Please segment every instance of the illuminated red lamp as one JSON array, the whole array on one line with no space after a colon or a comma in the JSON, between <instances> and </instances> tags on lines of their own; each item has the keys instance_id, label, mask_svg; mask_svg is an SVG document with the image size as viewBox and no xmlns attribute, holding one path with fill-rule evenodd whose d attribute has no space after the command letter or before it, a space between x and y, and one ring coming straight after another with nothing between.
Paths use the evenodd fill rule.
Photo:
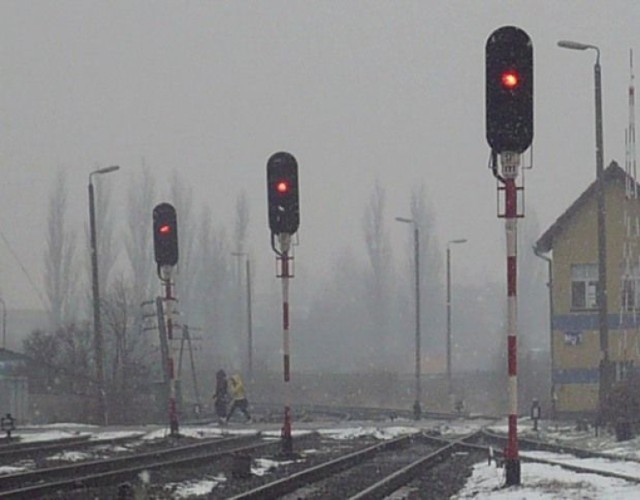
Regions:
<instances>
[{"instance_id":1,"label":"illuminated red lamp","mask_svg":"<svg viewBox=\"0 0 640 500\"><path fill-rule=\"evenodd\" d=\"M158 230L160 234L165 235L171 233L171 226L166 224L161 226L160 226Z\"/></svg>"},{"instance_id":2,"label":"illuminated red lamp","mask_svg":"<svg viewBox=\"0 0 640 500\"><path fill-rule=\"evenodd\" d=\"M280 181L276 184L276 191L280 194L286 194L289 190L289 185L287 181L284 180Z\"/></svg>"},{"instance_id":3,"label":"illuminated red lamp","mask_svg":"<svg viewBox=\"0 0 640 500\"><path fill-rule=\"evenodd\" d=\"M515 88L519 85L520 81L519 76L517 72L513 70L509 70L502 73L501 78L501 82L504 88L511 90Z\"/></svg>"}]
</instances>

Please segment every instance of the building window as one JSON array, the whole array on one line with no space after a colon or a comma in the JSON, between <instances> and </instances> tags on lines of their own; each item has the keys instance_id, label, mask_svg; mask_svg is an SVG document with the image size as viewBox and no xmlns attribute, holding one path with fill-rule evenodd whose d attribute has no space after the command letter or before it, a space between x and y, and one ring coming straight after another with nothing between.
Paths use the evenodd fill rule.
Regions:
<instances>
[{"instance_id":1,"label":"building window","mask_svg":"<svg viewBox=\"0 0 640 500\"><path fill-rule=\"evenodd\" d=\"M625 311L629 311L635 309L635 290L636 288L634 280L624 279L623 282L622 304Z\"/></svg>"},{"instance_id":2,"label":"building window","mask_svg":"<svg viewBox=\"0 0 640 500\"><path fill-rule=\"evenodd\" d=\"M623 303L623 307L625 311L635 311L640 305L640 269L636 266L630 273L626 273L623 277L623 293L622 297Z\"/></svg>"},{"instance_id":3,"label":"building window","mask_svg":"<svg viewBox=\"0 0 640 500\"><path fill-rule=\"evenodd\" d=\"M615 367L616 375L615 373L616 382L621 382L629 379L634 372L634 365L633 361L623 361L621 362L616 362Z\"/></svg>"},{"instance_id":4,"label":"building window","mask_svg":"<svg viewBox=\"0 0 640 500\"><path fill-rule=\"evenodd\" d=\"M596 264L577 264L571 266L571 308L575 310L597 309L598 268Z\"/></svg>"}]
</instances>

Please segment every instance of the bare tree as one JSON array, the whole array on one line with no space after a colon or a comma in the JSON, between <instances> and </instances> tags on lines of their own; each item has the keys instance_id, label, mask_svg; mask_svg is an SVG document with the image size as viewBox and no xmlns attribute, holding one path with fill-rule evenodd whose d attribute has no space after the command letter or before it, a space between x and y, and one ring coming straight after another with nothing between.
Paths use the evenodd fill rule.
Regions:
<instances>
[{"instance_id":1,"label":"bare tree","mask_svg":"<svg viewBox=\"0 0 640 500\"><path fill-rule=\"evenodd\" d=\"M185 321L189 321L190 315L193 308L191 293L192 289L190 285L194 280L197 271L193 257L196 229L196 224L193 212L193 191L175 171L172 177L170 197L176 210L178 224L179 248L178 277L176 281L176 290L180 305L180 311Z\"/></svg>"},{"instance_id":2,"label":"bare tree","mask_svg":"<svg viewBox=\"0 0 640 500\"><path fill-rule=\"evenodd\" d=\"M150 168L143 164L140 175L135 182L129 184L127 196L127 234L125 238L125 248L132 271L132 279L133 299L134 303L140 304L143 300L151 298L152 283L155 276L152 243L151 217L155 196L155 179L151 172Z\"/></svg>"},{"instance_id":3,"label":"bare tree","mask_svg":"<svg viewBox=\"0 0 640 500\"><path fill-rule=\"evenodd\" d=\"M436 235L436 229L435 212L428 199L425 187L422 183L412 191L410 201L410 207L411 217L419 227L420 267L420 285L422 306L421 313L422 337L424 341L424 353L433 356L434 350L440 348L444 345L445 322L445 293L443 283L444 256L439 247Z\"/></svg>"},{"instance_id":4,"label":"bare tree","mask_svg":"<svg viewBox=\"0 0 640 500\"><path fill-rule=\"evenodd\" d=\"M245 288L243 285L244 279L245 262L247 257L245 245L249 221L249 207L246 192L242 191L238 196L236 202L236 212L234 236L234 240L235 247L233 251L235 258L235 270L236 279L233 309L235 340L234 352L238 355L242 351L241 347L247 339L243 333L246 333L244 310L245 300Z\"/></svg>"},{"instance_id":5,"label":"bare tree","mask_svg":"<svg viewBox=\"0 0 640 500\"><path fill-rule=\"evenodd\" d=\"M55 335L39 330L34 330L23 342L23 353L33 361L34 371L30 373L29 384L30 391L37 393L51 392L52 388L51 386L57 374L55 362L60 351L59 342Z\"/></svg>"},{"instance_id":6,"label":"bare tree","mask_svg":"<svg viewBox=\"0 0 640 500\"><path fill-rule=\"evenodd\" d=\"M201 218L201 225L199 231L199 245L197 255L197 270L194 286L198 300L196 305L198 313L199 322L202 326L204 334L204 340L208 345L208 352L216 357L218 362L222 362L223 353L231 354L235 342L232 333L233 317L232 313L234 300L231 268L232 258L230 245L223 229L219 228L214 228L210 210L205 210ZM229 365L230 359L224 359L225 364Z\"/></svg>"},{"instance_id":7,"label":"bare tree","mask_svg":"<svg viewBox=\"0 0 640 500\"><path fill-rule=\"evenodd\" d=\"M142 391L148 391L151 381L152 365L160 365L163 361L153 349L151 339L141 332L137 319L139 315L139 305L134 299L134 289L126 283L121 276L111 286L108 293L103 301L107 343L106 375L110 398L110 405L112 416L116 421L125 422L134 420L135 398Z\"/></svg>"},{"instance_id":8,"label":"bare tree","mask_svg":"<svg viewBox=\"0 0 640 500\"><path fill-rule=\"evenodd\" d=\"M51 323L54 331L63 325L69 323L75 315L77 274L72 268L74 260L76 234L67 228L66 214L67 208L67 199L66 176L61 170L57 176L54 186L50 194L48 206L46 247L44 256L45 272L44 278L46 294L49 302Z\"/></svg>"},{"instance_id":9,"label":"bare tree","mask_svg":"<svg viewBox=\"0 0 640 500\"><path fill-rule=\"evenodd\" d=\"M238 196L236 202L236 210L235 229L234 233L236 246L238 252L244 251L250 217L248 199L245 191L242 191Z\"/></svg>"},{"instance_id":10,"label":"bare tree","mask_svg":"<svg viewBox=\"0 0 640 500\"><path fill-rule=\"evenodd\" d=\"M381 355L385 350L385 344L391 336L389 329L389 299L391 288L391 255L389 235L385 225L385 192L380 183L376 182L363 217L363 227L367 253L370 264L370 272L367 279L368 296L366 298L369 306L372 336L369 345L372 350L372 364L380 365Z\"/></svg>"},{"instance_id":11,"label":"bare tree","mask_svg":"<svg viewBox=\"0 0 640 500\"><path fill-rule=\"evenodd\" d=\"M367 265L357 258L350 249L346 248L335 256L333 265L323 277L323 281L317 285L312 307L308 307L308 314L300 319L299 335L304 337L297 344L296 352L300 352L300 365L312 370L328 371L365 370L370 368L372 352L361 348L372 343L370 326L362 319L368 317L370 305L361 299L367 292L367 276L370 272Z\"/></svg>"},{"instance_id":12,"label":"bare tree","mask_svg":"<svg viewBox=\"0 0 640 500\"><path fill-rule=\"evenodd\" d=\"M63 327L52 333L47 333L36 330L24 341L24 353L34 360L35 369L31 380L34 390L43 392L62 393L82 395L92 394L94 382L92 364L91 345L86 326L77 327L74 323Z\"/></svg>"}]
</instances>

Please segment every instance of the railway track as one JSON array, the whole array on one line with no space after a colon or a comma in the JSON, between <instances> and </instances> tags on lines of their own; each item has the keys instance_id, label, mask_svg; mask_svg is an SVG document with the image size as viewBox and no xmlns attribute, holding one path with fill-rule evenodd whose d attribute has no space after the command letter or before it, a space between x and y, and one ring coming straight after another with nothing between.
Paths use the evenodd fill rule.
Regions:
<instances>
[{"instance_id":1,"label":"railway track","mask_svg":"<svg viewBox=\"0 0 640 500\"><path fill-rule=\"evenodd\" d=\"M327 419L334 421L342 421L361 420L376 421L393 420L399 418L403 419L414 420L413 410L406 408L382 408L359 406L300 404L293 407L293 421L298 421ZM474 415L464 412L445 412L423 411L421 419L450 420L461 418L472 419L483 419L494 420L496 416ZM277 422L281 420L282 406L264 403L254 403L253 408L260 414L266 415L265 420Z\"/></svg>"},{"instance_id":2,"label":"railway track","mask_svg":"<svg viewBox=\"0 0 640 500\"><path fill-rule=\"evenodd\" d=\"M365 499L382 498L410 482L427 469L435 466L448 458L465 438L452 441L430 439L425 435L420 433L415 435L406 435L359 450L318 465L306 468L298 472L231 497L235 500L281 498L286 500L303 499ZM224 493L213 490L211 498L225 498Z\"/></svg>"},{"instance_id":3,"label":"railway track","mask_svg":"<svg viewBox=\"0 0 640 500\"><path fill-rule=\"evenodd\" d=\"M4 499L15 498L37 498L62 492L116 484L130 479L143 470L151 470L166 467L176 467L224 458L240 452L251 452L274 445L273 442L263 442L257 432L249 435L218 439L209 439L193 444L175 446L143 453L136 453L128 456L89 461L67 465L41 468L33 471L4 475L0 479L0 497Z\"/></svg>"},{"instance_id":4,"label":"railway track","mask_svg":"<svg viewBox=\"0 0 640 500\"><path fill-rule=\"evenodd\" d=\"M605 477L621 479L626 481L640 484L640 460L629 457L618 456L560 444L556 444L530 439L519 439L519 445L521 449L520 458L522 462L532 462L561 467L574 472L595 474ZM489 446L494 445L501 449L506 445L507 437L483 429L480 439L486 444L480 446L485 449ZM624 474L611 469L621 462L630 462L638 465L636 474ZM601 462L597 466L580 464L576 462L588 459L596 459ZM551 456L540 456L539 451L548 452ZM496 450L496 454L501 455L501 451Z\"/></svg>"},{"instance_id":5,"label":"railway track","mask_svg":"<svg viewBox=\"0 0 640 500\"><path fill-rule=\"evenodd\" d=\"M91 439L90 435L77 437L42 441L36 441L17 443L0 447L0 463L5 464L17 461L41 456L45 454L64 451L75 451L94 447L122 445L139 440L143 434L132 436L126 436L96 439Z\"/></svg>"},{"instance_id":6,"label":"railway track","mask_svg":"<svg viewBox=\"0 0 640 500\"><path fill-rule=\"evenodd\" d=\"M403 498L448 498L461 487L473 464L487 459L491 449L496 457L501 456L506 437L483 428L464 437L448 438L423 431L379 442L372 436L345 441L313 433L295 438L298 455L282 458L280 441L272 434L270 438L254 433L231 438L204 439L194 444L176 446L176 440L166 440L173 445L166 448L107 459L90 461L14 474L0 476L0 498L88 498L113 498L118 485L135 480L140 471L154 471L146 488L155 499L172 498L168 485L191 481L197 482L206 477L215 478L208 498L221 498L344 499L384 498L394 493ZM636 473L628 470L615 470L615 465L586 461L580 464L580 459L610 459L638 464L639 460L542 441L520 438L521 462L534 462L557 466L576 472L595 474L640 484L640 463ZM267 460L281 461L264 476L250 471L246 476L235 478L231 474L234 458L240 456L255 464ZM114 439L90 440L83 437L47 443L55 447L93 446L99 444L115 444ZM47 445L43 442L0 448L0 453L30 453L29 448ZM483 422L475 421L474 427L483 426ZM442 488L441 494L434 493L436 488Z\"/></svg>"},{"instance_id":7,"label":"railway track","mask_svg":"<svg viewBox=\"0 0 640 500\"><path fill-rule=\"evenodd\" d=\"M229 461L235 454L240 453L255 457L261 454L275 456L280 448L280 442L274 439L266 443L255 443L245 446L230 446L230 449L222 449L222 443L226 441L236 442L238 438L225 440L219 438L188 446L174 447L168 450L156 450L143 454L135 453L122 457L87 461L53 467L45 467L31 471L5 475L0 478L0 498L41 498L50 495L57 495L61 492L86 491L91 488L99 490L130 480L143 470L182 470L177 476L191 473L188 469L192 467L198 468L199 464L219 462L225 460ZM0 456L5 452L7 461L15 460L20 456L27 457L31 454L41 457L50 452L101 445L115 445L119 440L110 439L93 440L84 436L76 438L53 441L15 445L0 452ZM305 408L301 412L312 412L311 420L317 418L344 421L359 419L389 420L388 410L353 408L322 408ZM161 484L164 479L160 474L154 474L154 482ZM381 449L387 448L390 443L382 443ZM363 447L360 443L349 448ZM120 440L136 439L129 436ZM422 457L426 450L417 453ZM299 443L301 438L297 437L295 443ZM406 441L403 437L399 442Z\"/></svg>"},{"instance_id":8,"label":"railway track","mask_svg":"<svg viewBox=\"0 0 640 500\"><path fill-rule=\"evenodd\" d=\"M274 498L280 498L284 500L315 499L369 499L384 498L402 489L413 492L412 498L435 498L433 488L440 484L453 481L464 470L468 471L471 464L486 460L491 455L501 457L504 439L481 430L454 440L423 434L405 436L338 457L328 462L304 468L292 474L229 497L224 490L211 492L210 498L232 498L236 500ZM561 467L575 472L594 474L640 484L640 466L637 475L613 470L615 463L587 464L574 463L580 459L603 458L603 454L577 449L574 462L567 458L567 447L543 443L548 455L536 456L535 452L521 452L522 462L534 462ZM447 498L454 492L442 492L441 498ZM465 459L453 467L452 462L461 457ZM529 446L525 439L524 446ZM498 449L493 448L498 443Z\"/></svg>"}]
</instances>

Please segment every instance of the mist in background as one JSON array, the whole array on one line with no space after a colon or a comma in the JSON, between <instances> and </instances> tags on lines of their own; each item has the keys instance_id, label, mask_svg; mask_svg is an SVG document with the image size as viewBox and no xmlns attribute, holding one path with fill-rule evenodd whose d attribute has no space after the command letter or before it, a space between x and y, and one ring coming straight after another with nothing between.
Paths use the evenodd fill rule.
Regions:
<instances>
[{"instance_id":1,"label":"mist in background","mask_svg":"<svg viewBox=\"0 0 640 500\"><path fill-rule=\"evenodd\" d=\"M299 161L301 219L291 293L293 369L329 368L337 371L370 369L411 371L413 342L412 230L394 217L421 217L424 367L441 371L445 342L445 249L448 240L466 238L468 243L452 246L454 365L467 369L502 367L504 305L506 301L504 224L497 218L496 183L487 166L489 153L484 134L484 45L491 31L510 23L526 30L534 42L535 131L532 155L527 155L525 218L519 224L519 312L524 348L548 349L546 264L531 253L531 244L595 178L593 87L594 53L559 49L556 41L566 39L597 45L602 53L605 162L623 159L630 49L638 47L640 5L630 1L594 2L294 2L12 2L0 4L0 170L2 174L0 264L0 294L9 310L44 310L50 323L90 320L87 185L90 171L117 164L121 170L94 178L100 213L100 262L105 298L113 290L130 290L129 308L160 293L152 259L151 210L156 203L171 201L178 211L181 258L178 277L180 309L198 340L204 360L241 367L245 356L242 261L231 252L247 253L252 265L256 363L276 369L281 361L280 291L267 226L266 161L273 152L287 150ZM63 237L59 262L53 266L52 239ZM64 284L54 301L53 273L66 267L57 280ZM54 209L64 190L65 209L52 219ZM20 348L17 336L28 332L18 332L8 340L8 348Z\"/></svg>"}]
</instances>

